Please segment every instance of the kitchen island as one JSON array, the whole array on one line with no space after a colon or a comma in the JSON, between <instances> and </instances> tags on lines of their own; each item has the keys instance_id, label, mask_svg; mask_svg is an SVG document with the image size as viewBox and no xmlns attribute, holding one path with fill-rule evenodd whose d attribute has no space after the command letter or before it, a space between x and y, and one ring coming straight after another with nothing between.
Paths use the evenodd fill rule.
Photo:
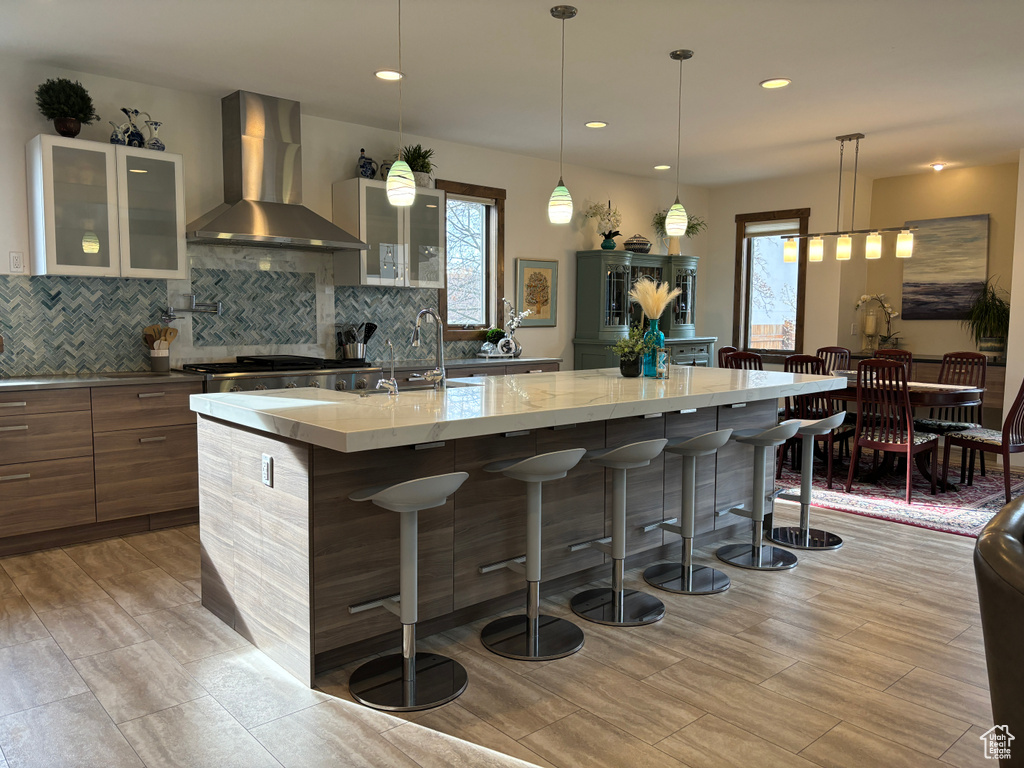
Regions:
<instances>
[{"instance_id":1,"label":"kitchen island","mask_svg":"<svg viewBox=\"0 0 1024 768\"><path fill-rule=\"evenodd\" d=\"M451 626L494 611L523 588L521 577L504 568L481 573L481 567L520 556L525 551L524 484L481 470L491 461L568 448L594 449L661 437L675 438L725 428L767 427L776 422L778 397L844 388L846 379L767 372L673 366L669 380L625 379L613 368L450 381L447 390L402 391L398 396L304 389L194 395L190 407L198 413L203 604L299 679L311 685L315 672L392 645L398 628L393 616L384 610L350 613L349 607L398 593L398 518L394 513L347 498L356 489L455 471L467 471L471 477L444 506L421 512L419 521L420 619L432 628ZM544 486L544 582L560 579L559 588L603 575L604 555L593 549L570 550L571 545L603 537L610 523L604 469L583 461L566 479ZM631 566L678 553L678 538L643 528L675 514L680 505L680 459L665 455L630 475L628 525ZM749 449L732 444L698 463L698 539L725 538L736 531L737 519L716 518L714 511L750 502L753 467Z\"/></svg>"}]
</instances>

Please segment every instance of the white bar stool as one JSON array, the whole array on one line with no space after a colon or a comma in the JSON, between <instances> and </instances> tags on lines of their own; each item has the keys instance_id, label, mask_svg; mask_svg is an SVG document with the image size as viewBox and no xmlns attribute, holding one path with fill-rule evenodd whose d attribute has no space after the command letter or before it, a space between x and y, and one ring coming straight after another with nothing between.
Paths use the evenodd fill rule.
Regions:
<instances>
[{"instance_id":1,"label":"white bar stool","mask_svg":"<svg viewBox=\"0 0 1024 768\"><path fill-rule=\"evenodd\" d=\"M696 490L696 466L698 457L714 454L728 442L734 430L724 429L695 437L673 440L665 451L682 456L682 496L681 515L676 526L675 518L659 523L656 527L680 535L682 539L681 563L664 563L651 566L644 573L645 581L655 587L672 593L697 595L718 593L730 588L730 578L723 572L710 567L693 565L693 543L695 524Z\"/></svg>"},{"instance_id":2,"label":"white bar stool","mask_svg":"<svg viewBox=\"0 0 1024 768\"><path fill-rule=\"evenodd\" d=\"M799 501L801 507L800 522L799 526L778 527L771 530L768 538L777 543L794 548L835 550L842 546L844 542L840 536L823 530L810 528L809 513L811 502L815 440L816 436L829 434L832 430L842 425L847 414L843 411L826 418L818 420L802 420L797 433L802 440L801 477L800 495L782 493L777 497L791 501Z\"/></svg>"},{"instance_id":3,"label":"white bar stool","mask_svg":"<svg viewBox=\"0 0 1024 768\"><path fill-rule=\"evenodd\" d=\"M612 525L610 537L571 546L569 550L576 551L588 547L599 549L612 557L612 587L586 590L574 596L570 605L575 614L587 620L606 625L625 626L639 626L661 620L665 614L665 606L659 599L647 593L624 589L624 563L626 552L627 470L648 466L663 450L668 441L663 438L612 448L589 451L584 458L613 471Z\"/></svg>"},{"instance_id":4,"label":"white bar stool","mask_svg":"<svg viewBox=\"0 0 1024 768\"><path fill-rule=\"evenodd\" d=\"M418 616L418 510L444 505L469 476L464 471L417 479L392 485L364 489L349 495L352 501L370 501L383 508L400 513L400 594L351 606L348 611L353 614L379 607L385 608L398 616L402 624L402 652L367 661L353 672L349 684L351 693L358 702L373 708L390 711L412 711L435 707L455 699L467 688L467 672L458 661L437 654L416 652L416 624Z\"/></svg>"},{"instance_id":5,"label":"white bar stool","mask_svg":"<svg viewBox=\"0 0 1024 768\"><path fill-rule=\"evenodd\" d=\"M722 561L742 568L760 570L783 570L797 566L797 558L793 553L771 545L764 545L765 502L767 498L765 490L765 475L768 470L769 449L777 448L795 435L801 424L800 420L793 419L767 429L750 429L733 431L732 440L754 447L753 497L752 510L737 506L718 514L735 514L753 520L752 544L734 544L721 547L715 555Z\"/></svg>"},{"instance_id":6,"label":"white bar stool","mask_svg":"<svg viewBox=\"0 0 1024 768\"><path fill-rule=\"evenodd\" d=\"M569 620L539 614L539 590L541 578L542 483L564 478L579 462L587 451L581 448L547 453L524 459L503 460L486 465L484 471L499 473L527 484L526 557L479 568L481 572L488 572L497 567L506 567L518 573L524 573L527 581L527 613L499 618L486 625L481 632L481 643L496 654L509 658L534 661L555 659L570 655L582 648L584 641L583 631Z\"/></svg>"}]
</instances>

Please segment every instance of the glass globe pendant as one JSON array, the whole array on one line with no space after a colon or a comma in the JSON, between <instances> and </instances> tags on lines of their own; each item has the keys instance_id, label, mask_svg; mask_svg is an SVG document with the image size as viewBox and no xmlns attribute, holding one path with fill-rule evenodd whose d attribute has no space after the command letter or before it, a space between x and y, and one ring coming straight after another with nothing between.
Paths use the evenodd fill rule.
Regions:
<instances>
[{"instance_id":1,"label":"glass globe pendant","mask_svg":"<svg viewBox=\"0 0 1024 768\"><path fill-rule=\"evenodd\" d=\"M674 203L670 208L666 216L665 225L666 234L671 237L680 237L685 235L688 225L688 214L677 197Z\"/></svg>"},{"instance_id":2,"label":"glass globe pendant","mask_svg":"<svg viewBox=\"0 0 1024 768\"><path fill-rule=\"evenodd\" d=\"M403 207L412 206L416 194L415 179L408 163L403 160L397 160L391 167L386 180L386 192L389 202L394 206Z\"/></svg>"},{"instance_id":3,"label":"glass globe pendant","mask_svg":"<svg viewBox=\"0 0 1024 768\"><path fill-rule=\"evenodd\" d=\"M551 224L566 224L570 222L573 214L573 204L571 196L563 180L562 173L564 142L564 95L565 53L565 21L574 18L578 12L575 7L567 5L558 5L550 9L551 16L561 22L560 116L559 174L559 180L549 199L548 206L548 219Z\"/></svg>"},{"instance_id":4,"label":"glass globe pendant","mask_svg":"<svg viewBox=\"0 0 1024 768\"><path fill-rule=\"evenodd\" d=\"M570 222L573 212L573 204L571 196L568 190L565 186L561 176L557 185L554 189L550 197L548 205L548 217L550 222L554 224L563 224Z\"/></svg>"}]
</instances>

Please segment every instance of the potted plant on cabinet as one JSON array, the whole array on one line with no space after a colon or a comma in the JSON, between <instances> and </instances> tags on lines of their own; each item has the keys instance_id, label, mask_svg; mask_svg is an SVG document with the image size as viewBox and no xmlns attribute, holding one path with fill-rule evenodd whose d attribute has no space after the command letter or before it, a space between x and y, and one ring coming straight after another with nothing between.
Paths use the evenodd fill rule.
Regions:
<instances>
[{"instance_id":1,"label":"potted plant on cabinet","mask_svg":"<svg viewBox=\"0 0 1024 768\"><path fill-rule=\"evenodd\" d=\"M662 209L654 213L652 219L652 226L658 238L667 244L667 250L669 254L679 254L679 239L668 236L665 229L665 225L668 209ZM696 215L688 216L688 221L685 236L688 240L707 229L707 223L703 218Z\"/></svg>"},{"instance_id":2,"label":"potted plant on cabinet","mask_svg":"<svg viewBox=\"0 0 1024 768\"><path fill-rule=\"evenodd\" d=\"M415 177L416 186L429 187L431 183L430 175L433 173L434 167L432 160L434 152L433 148L425 148L420 144L404 146L399 154L400 158L408 164Z\"/></svg>"},{"instance_id":3,"label":"potted plant on cabinet","mask_svg":"<svg viewBox=\"0 0 1024 768\"><path fill-rule=\"evenodd\" d=\"M63 78L48 79L38 86L35 93L37 106L41 114L48 120L53 120L55 130L62 136L72 138L78 135L82 125L88 125L101 118L95 113L93 102L87 91L79 82Z\"/></svg>"},{"instance_id":4,"label":"potted plant on cabinet","mask_svg":"<svg viewBox=\"0 0 1024 768\"><path fill-rule=\"evenodd\" d=\"M961 325L970 332L980 351L995 357L999 357L1005 354L1010 317L1009 295L993 283L994 278L990 277L984 283L967 311L966 317L961 321Z\"/></svg>"},{"instance_id":5,"label":"potted plant on cabinet","mask_svg":"<svg viewBox=\"0 0 1024 768\"><path fill-rule=\"evenodd\" d=\"M627 336L618 340L615 345L608 347L620 358L619 366L621 375L625 377L638 377L641 372L644 357L648 352L653 350L652 342L644 338L644 331L641 323L637 323L630 326Z\"/></svg>"}]
</instances>

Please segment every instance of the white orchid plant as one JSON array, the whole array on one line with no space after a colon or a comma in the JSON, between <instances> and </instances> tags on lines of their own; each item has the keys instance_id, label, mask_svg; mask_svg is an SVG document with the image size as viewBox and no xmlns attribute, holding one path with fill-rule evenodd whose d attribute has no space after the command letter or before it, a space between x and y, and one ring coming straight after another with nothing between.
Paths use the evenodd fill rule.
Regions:
<instances>
[{"instance_id":1,"label":"white orchid plant","mask_svg":"<svg viewBox=\"0 0 1024 768\"><path fill-rule=\"evenodd\" d=\"M607 207L599 203L593 203L583 212L586 219L593 218L597 218L598 230L599 234L606 239L613 238L620 235L619 228L621 225L621 214L617 209L613 209L609 200Z\"/></svg>"},{"instance_id":2,"label":"white orchid plant","mask_svg":"<svg viewBox=\"0 0 1024 768\"><path fill-rule=\"evenodd\" d=\"M856 304L855 309L859 310L862 306L866 306L872 302L877 302L881 308L885 321L886 331L880 337L883 342L888 342L898 336L898 333L893 334L891 325L893 318L898 317L899 313L888 301L885 293L877 293L875 294L866 294L862 295Z\"/></svg>"}]
</instances>

